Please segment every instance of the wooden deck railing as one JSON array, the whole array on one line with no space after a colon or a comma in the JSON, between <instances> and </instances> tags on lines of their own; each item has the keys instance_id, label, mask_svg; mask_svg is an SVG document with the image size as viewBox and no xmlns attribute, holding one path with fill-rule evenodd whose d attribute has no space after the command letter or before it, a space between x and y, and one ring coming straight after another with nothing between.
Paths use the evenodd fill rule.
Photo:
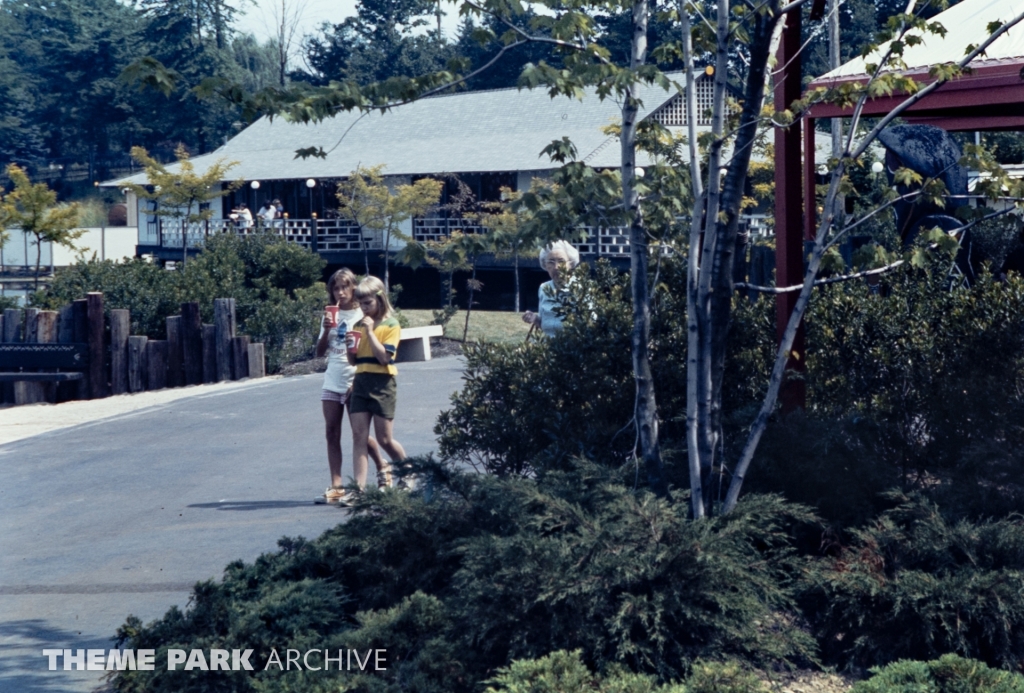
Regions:
<instances>
[{"instance_id":1,"label":"wooden deck railing","mask_svg":"<svg viewBox=\"0 0 1024 693\"><path fill-rule=\"evenodd\" d=\"M206 222L184 224L174 219L159 219L148 223L148 236L157 240L157 245L166 248L182 248L183 234L190 248L201 248L210 235L225 233L246 235L269 231L283 237L288 241L319 252L360 252L365 250L380 251L384 247L380 232L363 232L348 220L338 219L282 219L269 224L256 223L246 226L232 220L213 219ZM629 257L629 245L627 229L589 229L589 239L577 245L582 254L606 257ZM466 233L483 233L483 227L474 221L456 218L450 219L420 218L414 220L413 237L417 242L440 241L455 231Z\"/></svg>"}]
</instances>

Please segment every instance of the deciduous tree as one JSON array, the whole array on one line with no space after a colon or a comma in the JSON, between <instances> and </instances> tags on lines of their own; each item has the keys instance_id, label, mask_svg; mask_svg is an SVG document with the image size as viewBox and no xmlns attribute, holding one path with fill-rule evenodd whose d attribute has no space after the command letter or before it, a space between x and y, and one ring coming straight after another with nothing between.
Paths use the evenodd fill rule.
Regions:
<instances>
[{"instance_id":1,"label":"deciduous tree","mask_svg":"<svg viewBox=\"0 0 1024 693\"><path fill-rule=\"evenodd\" d=\"M85 230L76 230L79 214L78 204L57 205L57 195L44 183L33 184L23 169L13 164L7 167L7 174L14 184L14 190L3 199L4 212L0 212L0 218L6 217L6 226L17 227L34 237L33 243L36 247L35 278L35 287L38 291L41 264L41 248L44 241L74 249L73 241L83 234Z\"/></svg>"},{"instance_id":2,"label":"deciduous tree","mask_svg":"<svg viewBox=\"0 0 1024 693\"><path fill-rule=\"evenodd\" d=\"M338 186L337 196L340 204L339 212L342 217L352 220L360 228L366 273L369 274L369 253L366 233L381 234L385 263L384 280L385 286L390 291L389 278L390 252L392 238L407 242L412 240L411 235L404 233L400 225L413 217L421 216L439 202L443 185L439 180L421 179L410 184L388 185L384 179L384 165L379 165L366 168L360 167Z\"/></svg>"},{"instance_id":3,"label":"deciduous tree","mask_svg":"<svg viewBox=\"0 0 1024 693\"><path fill-rule=\"evenodd\" d=\"M142 199L154 200L157 206L153 214L177 220L182 232L182 267L186 265L188 252L188 225L206 221L213 217L214 212L209 206L210 201L223 197L241 185L241 179L222 186L221 181L225 179L229 170L239 163L234 161L228 162L220 159L209 165L203 173L198 173L184 146L180 144L176 151L177 162L174 170L152 158L144 148L136 147L132 148L132 157L145 168L148 184L142 185L126 181L118 184L129 189Z\"/></svg>"}]
</instances>

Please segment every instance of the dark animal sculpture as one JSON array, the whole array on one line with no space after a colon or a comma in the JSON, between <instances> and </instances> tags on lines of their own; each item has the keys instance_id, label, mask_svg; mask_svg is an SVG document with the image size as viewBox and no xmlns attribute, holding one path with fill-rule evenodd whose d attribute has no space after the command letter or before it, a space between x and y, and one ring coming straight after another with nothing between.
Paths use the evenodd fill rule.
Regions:
<instances>
[{"instance_id":1,"label":"dark animal sculpture","mask_svg":"<svg viewBox=\"0 0 1024 693\"><path fill-rule=\"evenodd\" d=\"M888 178L900 196L908 196L921 187L894 183L894 173L904 167L916 172L926 179L938 179L944 183L947 193L944 206L912 196L903 198L894 204L897 230L905 248L911 244L922 229L940 228L948 232L960 229L965 223L955 217L955 209L968 204L967 170L958 163L962 152L946 131L932 126L920 125L900 125L884 129L879 135L879 140L885 148L885 165ZM970 230L960 231L960 250L956 259L956 268L968 284L973 283L982 258L973 256Z\"/></svg>"}]
</instances>

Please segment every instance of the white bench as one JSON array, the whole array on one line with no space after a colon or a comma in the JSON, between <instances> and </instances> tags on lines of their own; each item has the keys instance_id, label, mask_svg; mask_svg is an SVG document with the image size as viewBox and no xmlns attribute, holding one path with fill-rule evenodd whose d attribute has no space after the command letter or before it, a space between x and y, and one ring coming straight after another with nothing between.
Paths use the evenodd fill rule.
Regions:
<instances>
[{"instance_id":1,"label":"white bench","mask_svg":"<svg viewBox=\"0 0 1024 693\"><path fill-rule=\"evenodd\" d=\"M439 325L429 325L424 327L402 328L400 338L400 342L396 357L396 362L425 361L431 359L430 337L439 337L443 335L443 327Z\"/></svg>"}]
</instances>

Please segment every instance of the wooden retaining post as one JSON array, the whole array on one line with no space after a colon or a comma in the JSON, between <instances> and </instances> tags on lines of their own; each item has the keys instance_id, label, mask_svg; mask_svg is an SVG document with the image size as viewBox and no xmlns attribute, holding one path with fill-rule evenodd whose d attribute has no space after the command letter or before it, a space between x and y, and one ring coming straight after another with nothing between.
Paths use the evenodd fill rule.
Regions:
<instances>
[{"instance_id":1,"label":"wooden retaining post","mask_svg":"<svg viewBox=\"0 0 1024 693\"><path fill-rule=\"evenodd\" d=\"M208 324L202 324L202 333L203 383L212 383L217 382L217 356L216 329L214 325Z\"/></svg>"},{"instance_id":2,"label":"wooden retaining post","mask_svg":"<svg viewBox=\"0 0 1024 693\"><path fill-rule=\"evenodd\" d=\"M235 334L235 301L231 298L225 299L214 299L214 309L217 373L217 382L232 379L233 370L231 341Z\"/></svg>"},{"instance_id":3,"label":"wooden retaining post","mask_svg":"<svg viewBox=\"0 0 1024 693\"><path fill-rule=\"evenodd\" d=\"M248 373L250 378L260 378L265 377L266 373L265 369L264 346L262 343L248 344Z\"/></svg>"},{"instance_id":4,"label":"wooden retaining post","mask_svg":"<svg viewBox=\"0 0 1024 693\"><path fill-rule=\"evenodd\" d=\"M4 330L2 340L8 343L20 342L22 333L23 311L20 309L6 309L4 312Z\"/></svg>"},{"instance_id":5,"label":"wooden retaining post","mask_svg":"<svg viewBox=\"0 0 1024 693\"><path fill-rule=\"evenodd\" d=\"M90 363L89 362L90 397L95 399L106 397L108 393L105 365L105 346L103 302L103 294L99 292L88 292L87 297L87 326Z\"/></svg>"},{"instance_id":6,"label":"wooden retaining post","mask_svg":"<svg viewBox=\"0 0 1024 693\"><path fill-rule=\"evenodd\" d=\"M36 308L27 308L25 311L24 338L23 339L24 343L37 343L37 318L40 311Z\"/></svg>"},{"instance_id":7,"label":"wooden retaining post","mask_svg":"<svg viewBox=\"0 0 1024 693\"><path fill-rule=\"evenodd\" d=\"M130 326L130 311L126 309L112 309L110 313L110 328L111 342L110 346L111 360L111 375L110 380L112 394L118 395L128 393L128 345Z\"/></svg>"},{"instance_id":8,"label":"wooden retaining post","mask_svg":"<svg viewBox=\"0 0 1024 693\"><path fill-rule=\"evenodd\" d=\"M43 383L31 382L14 382L14 401L15 405L31 404L45 401L46 390ZM36 308L27 308L25 312L25 318L23 336L23 343L37 343L38 315L40 311Z\"/></svg>"},{"instance_id":9,"label":"wooden retaining post","mask_svg":"<svg viewBox=\"0 0 1024 693\"><path fill-rule=\"evenodd\" d=\"M198 302L193 302L181 303L181 336L183 356L184 378L185 385L196 385L204 382L203 369L203 346L201 317Z\"/></svg>"},{"instance_id":10,"label":"wooden retaining post","mask_svg":"<svg viewBox=\"0 0 1024 693\"><path fill-rule=\"evenodd\" d=\"M166 320L167 350L167 374L166 383L167 387L179 387L184 384L181 327L181 316L168 316Z\"/></svg>"},{"instance_id":11,"label":"wooden retaining post","mask_svg":"<svg viewBox=\"0 0 1024 693\"><path fill-rule=\"evenodd\" d=\"M73 304L67 304L60 309L59 315L58 342L63 343L69 343L74 342L74 321Z\"/></svg>"},{"instance_id":12,"label":"wooden retaining post","mask_svg":"<svg viewBox=\"0 0 1024 693\"><path fill-rule=\"evenodd\" d=\"M232 351L233 379L238 380L249 376L248 356L249 340L248 336L243 335L234 337L231 341Z\"/></svg>"},{"instance_id":13,"label":"wooden retaining post","mask_svg":"<svg viewBox=\"0 0 1024 693\"><path fill-rule=\"evenodd\" d=\"M167 364L168 346L166 341L162 340L149 340L146 345L147 379L147 390L156 390L166 388L167 372Z\"/></svg>"},{"instance_id":14,"label":"wooden retaining post","mask_svg":"<svg viewBox=\"0 0 1024 693\"><path fill-rule=\"evenodd\" d=\"M72 341L82 343L88 342L88 303L87 299L79 299L74 301L72 305L73 333Z\"/></svg>"},{"instance_id":15,"label":"wooden retaining post","mask_svg":"<svg viewBox=\"0 0 1024 693\"><path fill-rule=\"evenodd\" d=\"M74 327L73 308L72 304L67 304L60 309L59 313L57 333L57 342L62 343L70 343L74 341ZM55 394L55 401L60 402L80 398L81 381L72 381L74 382L56 383Z\"/></svg>"},{"instance_id":16,"label":"wooden retaining post","mask_svg":"<svg viewBox=\"0 0 1024 693\"><path fill-rule=\"evenodd\" d=\"M129 391L133 393L144 391L146 387L147 372L148 370L146 358L148 337L144 336L128 336L127 378Z\"/></svg>"},{"instance_id":17,"label":"wooden retaining post","mask_svg":"<svg viewBox=\"0 0 1024 693\"><path fill-rule=\"evenodd\" d=\"M6 309L4 312L4 328L0 340L7 343L16 343L22 341L22 333L23 311L19 309ZM3 401L10 403L15 403L14 383L7 383L2 385L2 389Z\"/></svg>"},{"instance_id":18,"label":"wooden retaining post","mask_svg":"<svg viewBox=\"0 0 1024 693\"><path fill-rule=\"evenodd\" d=\"M39 312L36 317L36 339L38 343L56 343L58 340L58 327L59 313L56 311L48 311L44 310ZM38 383L41 387L42 401L56 403L57 383Z\"/></svg>"},{"instance_id":19,"label":"wooden retaining post","mask_svg":"<svg viewBox=\"0 0 1024 693\"><path fill-rule=\"evenodd\" d=\"M38 313L36 317L36 339L38 343L56 343L58 340L58 323L59 313L56 311L43 310Z\"/></svg>"}]
</instances>

